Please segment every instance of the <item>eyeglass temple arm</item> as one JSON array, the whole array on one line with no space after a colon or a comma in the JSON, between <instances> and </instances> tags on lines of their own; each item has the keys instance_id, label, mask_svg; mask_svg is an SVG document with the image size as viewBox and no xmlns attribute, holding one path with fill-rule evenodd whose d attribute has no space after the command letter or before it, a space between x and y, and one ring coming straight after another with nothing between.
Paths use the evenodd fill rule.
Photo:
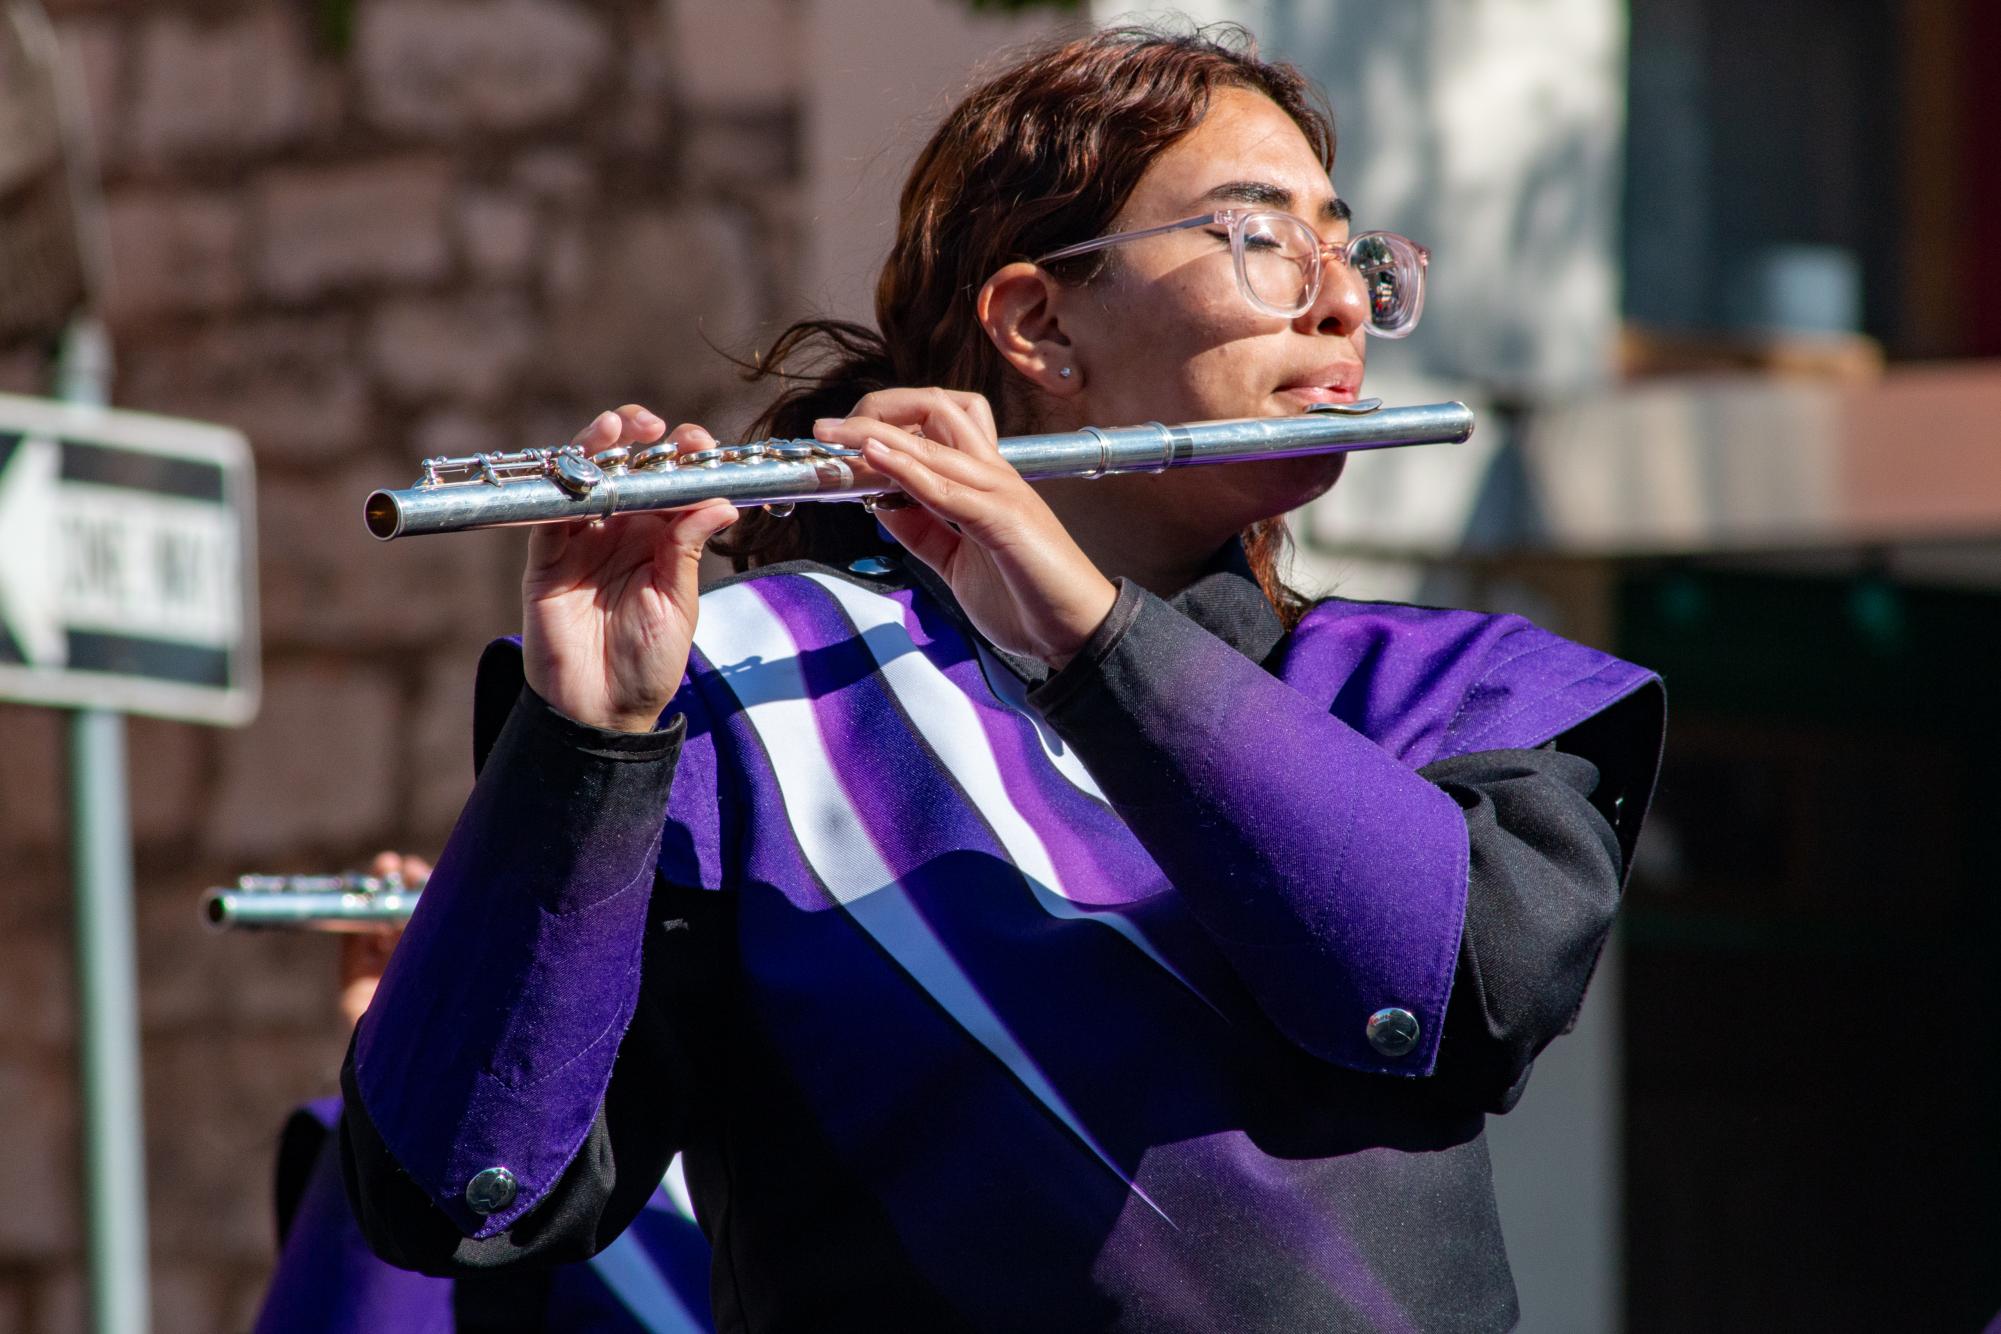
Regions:
<instances>
[{"instance_id":1,"label":"eyeglass temple arm","mask_svg":"<svg viewBox=\"0 0 2001 1334\"><path fill-rule=\"evenodd\" d=\"M1076 244L1041 256L1033 262L1042 265L1081 255L1129 241L1195 227L1228 222L1229 211L1222 211L1137 230L1119 233Z\"/></svg>"}]
</instances>

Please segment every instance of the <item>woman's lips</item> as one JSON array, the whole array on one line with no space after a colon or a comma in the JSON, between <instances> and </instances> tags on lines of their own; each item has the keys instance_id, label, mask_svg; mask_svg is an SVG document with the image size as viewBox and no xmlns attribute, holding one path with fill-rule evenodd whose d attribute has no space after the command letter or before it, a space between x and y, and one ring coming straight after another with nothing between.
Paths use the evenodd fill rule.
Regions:
<instances>
[{"instance_id":1,"label":"woman's lips","mask_svg":"<svg viewBox=\"0 0 2001 1334\"><path fill-rule=\"evenodd\" d=\"M1290 396L1308 404L1319 403L1345 403L1354 402L1358 395L1358 386L1336 385L1295 385L1281 388L1276 392L1280 395Z\"/></svg>"},{"instance_id":2,"label":"woman's lips","mask_svg":"<svg viewBox=\"0 0 2001 1334\"><path fill-rule=\"evenodd\" d=\"M1288 383L1279 387L1276 394L1289 397L1303 405L1354 402L1358 397L1362 379L1362 366L1354 363L1335 363L1310 370Z\"/></svg>"}]
</instances>

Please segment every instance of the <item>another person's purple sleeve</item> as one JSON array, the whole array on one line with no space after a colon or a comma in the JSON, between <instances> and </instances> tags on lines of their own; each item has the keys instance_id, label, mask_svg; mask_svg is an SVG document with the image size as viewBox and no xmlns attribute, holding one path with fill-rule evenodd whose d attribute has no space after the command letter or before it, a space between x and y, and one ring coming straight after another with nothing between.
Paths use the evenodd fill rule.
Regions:
<instances>
[{"instance_id":1,"label":"another person's purple sleeve","mask_svg":"<svg viewBox=\"0 0 2001 1334\"><path fill-rule=\"evenodd\" d=\"M280 1164L281 1238L277 1263L254 1327L255 1334L299 1334L303 1331L395 1330L402 1334L450 1334L454 1327L452 1282L392 1267L375 1256L361 1235L343 1192L338 1157L325 1146L339 1114L337 1101L304 1108L293 1117L308 1134L295 1135L288 1125L286 1152L300 1161Z\"/></svg>"}]
</instances>

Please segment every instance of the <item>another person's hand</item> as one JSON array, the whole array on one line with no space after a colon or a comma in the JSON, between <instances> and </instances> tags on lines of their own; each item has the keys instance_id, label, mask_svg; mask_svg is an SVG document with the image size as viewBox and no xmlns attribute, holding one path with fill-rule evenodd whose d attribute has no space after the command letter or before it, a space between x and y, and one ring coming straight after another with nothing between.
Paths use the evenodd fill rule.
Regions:
<instances>
[{"instance_id":1,"label":"another person's hand","mask_svg":"<svg viewBox=\"0 0 2001 1334\"><path fill-rule=\"evenodd\" d=\"M712 500L681 510L620 515L602 523L543 524L532 529L523 581L523 648L527 683L556 710L579 721L611 730L650 732L682 680L697 617L698 565L706 541L735 519L737 511L728 501ZM664 421L643 407L632 405L600 415L574 439L591 453L616 445L647 445L667 435ZM714 447L714 438L700 426L681 425L668 436L682 452Z\"/></svg>"},{"instance_id":2,"label":"another person's hand","mask_svg":"<svg viewBox=\"0 0 2001 1334\"><path fill-rule=\"evenodd\" d=\"M367 1009L392 952L403 932L400 928L393 930L342 934L340 938L339 963L339 1005L348 1026L352 1028ZM371 861L370 874L380 877L398 875L408 886L428 878L432 868L425 859L384 851Z\"/></svg>"},{"instance_id":3,"label":"another person's hand","mask_svg":"<svg viewBox=\"0 0 2001 1334\"><path fill-rule=\"evenodd\" d=\"M862 450L866 463L894 481L917 504L908 508L879 511L878 518L899 543L943 577L975 626L997 647L1059 667L1079 650L1106 617L1116 599L1116 589L1077 544L1038 493L1000 456L994 419L987 401L979 394L939 389L892 389L865 395L849 418L816 422L816 438Z\"/></svg>"}]
</instances>

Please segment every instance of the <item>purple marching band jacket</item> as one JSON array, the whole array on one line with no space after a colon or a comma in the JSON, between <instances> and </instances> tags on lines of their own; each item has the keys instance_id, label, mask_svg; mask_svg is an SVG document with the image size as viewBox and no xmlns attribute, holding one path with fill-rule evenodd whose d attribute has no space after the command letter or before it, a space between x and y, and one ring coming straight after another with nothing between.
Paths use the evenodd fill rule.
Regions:
<instances>
[{"instance_id":1,"label":"purple marching band jacket","mask_svg":"<svg viewBox=\"0 0 2001 1334\"><path fill-rule=\"evenodd\" d=\"M895 566L878 578L803 563L758 571L707 593L687 680L653 735L610 734L564 719L522 686L518 645L496 644L481 665L478 783L354 1042L347 1072L349 1184L371 1238L393 1259L443 1272L600 1246L637 1207L636 1181L678 1149L712 1244L717 1327L1228 1329L1507 1327L1515 1313L1480 1126L1518 1098L1533 1057L1572 1020L1607 932L1657 766L1664 698L1653 674L1509 616L1328 600L1286 635L1233 544L1202 579L1167 602L1128 584L1087 648L1052 678L981 643L928 570Z\"/></svg>"},{"instance_id":2,"label":"purple marching band jacket","mask_svg":"<svg viewBox=\"0 0 2001 1334\"><path fill-rule=\"evenodd\" d=\"M480 1279L432 1277L389 1265L371 1252L342 1191L335 1141L341 1100L329 1097L306 1104L294 1111L281 1137L276 1176L279 1255L253 1330L260 1334L459 1334L487 1323L481 1316L499 1304L509 1308L516 1326L524 1314L537 1327L577 1334L706 1334L712 1327L707 1313L707 1248L672 1172L636 1221L608 1248L590 1260L488 1293L478 1291Z\"/></svg>"}]
</instances>

